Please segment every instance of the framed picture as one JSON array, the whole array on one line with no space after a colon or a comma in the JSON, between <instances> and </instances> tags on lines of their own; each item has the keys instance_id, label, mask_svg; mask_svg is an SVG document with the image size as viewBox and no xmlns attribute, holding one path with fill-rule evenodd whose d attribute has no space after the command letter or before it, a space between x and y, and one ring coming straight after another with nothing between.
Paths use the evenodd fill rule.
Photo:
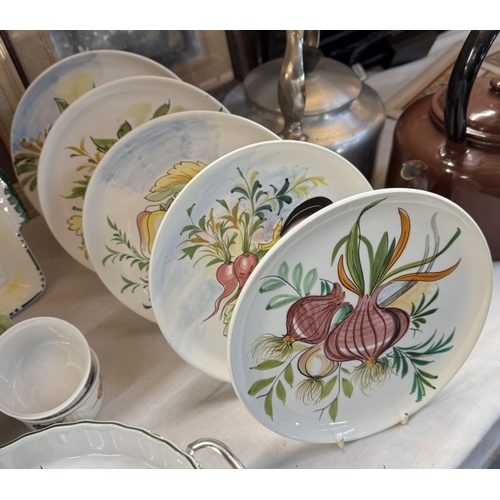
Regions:
<instances>
[{"instance_id":1,"label":"framed picture","mask_svg":"<svg viewBox=\"0 0 500 500\"><path fill-rule=\"evenodd\" d=\"M398 119L402 112L410 105L417 100L427 95L433 94L441 88L447 85L450 76L457 57L463 45L463 42L457 42L450 50L426 70L420 77L416 79L409 85L400 90L385 103L388 117ZM500 46L493 52L486 57L477 76L500 75Z\"/></svg>"}]
</instances>

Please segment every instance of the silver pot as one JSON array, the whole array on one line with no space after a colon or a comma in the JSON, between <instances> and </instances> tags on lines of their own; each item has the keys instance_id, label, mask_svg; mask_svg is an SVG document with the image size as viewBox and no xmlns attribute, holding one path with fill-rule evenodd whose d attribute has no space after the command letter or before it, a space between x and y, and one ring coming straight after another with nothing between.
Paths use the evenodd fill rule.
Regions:
<instances>
[{"instance_id":1,"label":"silver pot","mask_svg":"<svg viewBox=\"0 0 500 500\"><path fill-rule=\"evenodd\" d=\"M227 94L223 102L230 112L258 122L285 139L306 140L335 151L353 164L370 180L375 159L377 145L386 117L384 105L377 93L363 82L350 67L329 58L324 58L318 48L319 32L299 30L288 30L285 57L267 62L254 69L243 82Z\"/></svg>"}]
</instances>

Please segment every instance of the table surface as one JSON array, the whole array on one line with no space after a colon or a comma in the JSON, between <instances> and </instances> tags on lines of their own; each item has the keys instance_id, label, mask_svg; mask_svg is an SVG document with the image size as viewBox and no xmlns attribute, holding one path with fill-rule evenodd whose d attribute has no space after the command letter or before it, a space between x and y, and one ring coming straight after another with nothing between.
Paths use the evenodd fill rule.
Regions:
<instances>
[{"instance_id":1,"label":"table surface","mask_svg":"<svg viewBox=\"0 0 500 500\"><path fill-rule=\"evenodd\" d=\"M272 432L253 418L239 400L230 384L215 380L187 364L173 351L156 324L141 317L127 308L110 293L96 274L75 261L54 239L41 215L28 222L21 232L45 274L47 286L40 298L13 318L15 323L35 316L56 316L75 324L84 334L100 359L105 401L97 420L120 422L153 431L183 448L198 438L214 437L228 445L248 468L471 468L488 466L500 443L500 314L496 305L500 299L500 263L493 263L494 281L492 303L484 328L469 357L452 380L424 407L411 417L407 425L398 425L366 438L347 443L343 449L334 444L311 444L288 439ZM410 81L457 40L464 40L467 31L442 34L425 59L372 75L367 81L385 100ZM382 187L392 139L395 120L388 119L382 136L372 183L375 189ZM28 431L23 424L0 413L0 444L4 444ZM199 452L197 458L206 468L223 468L228 467L220 457L207 450Z\"/></svg>"}]
</instances>

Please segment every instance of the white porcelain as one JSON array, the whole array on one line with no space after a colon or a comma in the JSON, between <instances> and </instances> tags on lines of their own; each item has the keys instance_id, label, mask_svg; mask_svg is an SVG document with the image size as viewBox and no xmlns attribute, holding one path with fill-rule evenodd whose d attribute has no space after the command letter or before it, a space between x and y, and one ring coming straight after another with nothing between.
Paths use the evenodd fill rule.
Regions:
<instances>
[{"instance_id":1,"label":"white porcelain","mask_svg":"<svg viewBox=\"0 0 500 500\"><path fill-rule=\"evenodd\" d=\"M80 263L93 270L86 248L82 224L82 214L86 187L95 169L110 147L132 130L158 117L188 110L228 111L215 98L194 86L184 82L158 76L137 76L110 82L86 93L70 106L54 125L45 143L38 165L38 188L42 212L52 233L64 249Z\"/></svg>"},{"instance_id":2,"label":"white porcelain","mask_svg":"<svg viewBox=\"0 0 500 500\"><path fill-rule=\"evenodd\" d=\"M470 216L454 203L435 194L409 189L381 189L348 198L322 210L295 228L271 249L249 280L235 308L229 332L228 352L232 382L238 396L248 410L259 422L279 434L303 441L340 444L372 434L409 420L441 391L465 362L480 335L490 304L492 289L492 267L491 256L483 234Z\"/></svg>"},{"instance_id":3,"label":"white porcelain","mask_svg":"<svg viewBox=\"0 0 500 500\"><path fill-rule=\"evenodd\" d=\"M244 118L225 113L210 111L187 111L158 118L141 126L124 137L106 154L91 178L87 189L83 214L83 221L86 247L95 270L105 285L123 304L147 319L155 321L149 295L149 273L150 257L155 236L162 218L177 195L190 180L208 164L231 151L250 144L279 139L276 135L264 127Z\"/></svg>"},{"instance_id":4,"label":"white porcelain","mask_svg":"<svg viewBox=\"0 0 500 500\"><path fill-rule=\"evenodd\" d=\"M95 419L98 415L102 407L104 396L99 359L94 350L91 349L92 361L92 366L90 384L88 388L80 400L75 404L65 411L55 416L39 420L23 421L28 428L32 430L42 429L51 425L59 423L72 422Z\"/></svg>"},{"instance_id":5,"label":"white porcelain","mask_svg":"<svg viewBox=\"0 0 500 500\"><path fill-rule=\"evenodd\" d=\"M234 305L244 285L244 280L237 281L237 271L248 275L286 229L297 210L307 213L319 197L325 198L331 203L352 195L371 190L369 182L351 163L330 150L307 142L278 140L248 146L227 154L212 163L186 186L167 212L157 234L151 259L150 290L154 314L167 341L184 360L213 377L230 383L226 354L227 346L227 331ZM248 230L248 237L245 244L240 234L243 226ZM241 221L239 225L234 223L237 218ZM216 230L224 227L224 233Z\"/></svg>"},{"instance_id":6,"label":"white porcelain","mask_svg":"<svg viewBox=\"0 0 500 500\"><path fill-rule=\"evenodd\" d=\"M124 51L112 50L99 50L79 53L63 59L49 67L32 82L23 95L17 107L13 118L10 141L12 158L17 178L31 204L41 214L37 183L37 170L39 157L48 133L63 111L78 98L90 90L105 83L127 77L142 75L154 75L169 78L179 79L174 73L155 61L140 55Z\"/></svg>"},{"instance_id":7,"label":"white porcelain","mask_svg":"<svg viewBox=\"0 0 500 500\"><path fill-rule=\"evenodd\" d=\"M20 232L21 228L28 222L29 216L15 190L1 169L0 171L0 315L12 317L29 305L41 295L45 288L45 278L43 272Z\"/></svg>"},{"instance_id":8,"label":"white porcelain","mask_svg":"<svg viewBox=\"0 0 500 500\"><path fill-rule=\"evenodd\" d=\"M205 447L216 449L233 468L244 468L244 466L224 444L216 440L198 440L187 447L187 451L182 450L170 441L144 429L114 422L79 421L81 422L56 424L42 430L31 432L0 448L0 469L73 469L141 469L145 468L178 469L197 469L202 468L194 457L196 451Z\"/></svg>"},{"instance_id":9,"label":"white porcelain","mask_svg":"<svg viewBox=\"0 0 500 500\"><path fill-rule=\"evenodd\" d=\"M16 323L0 336L0 411L19 420L40 420L57 414L65 410L81 399L88 386L88 382L91 370L91 352L86 338L75 326L59 318L45 317L36 317Z\"/></svg>"}]
</instances>

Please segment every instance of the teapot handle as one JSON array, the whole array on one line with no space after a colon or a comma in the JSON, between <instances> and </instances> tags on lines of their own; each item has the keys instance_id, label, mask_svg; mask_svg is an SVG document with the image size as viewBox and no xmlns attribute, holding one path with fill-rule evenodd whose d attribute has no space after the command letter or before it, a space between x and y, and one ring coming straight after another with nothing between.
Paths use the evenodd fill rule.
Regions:
<instances>
[{"instance_id":1,"label":"teapot handle","mask_svg":"<svg viewBox=\"0 0 500 500\"><path fill-rule=\"evenodd\" d=\"M444 118L446 142L446 155L456 153L461 154L465 151L466 147L467 109L471 91L477 74L484 59L499 31L487 30L472 30L463 45L455 63L450 77L446 94L444 110Z\"/></svg>"}]
</instances>

